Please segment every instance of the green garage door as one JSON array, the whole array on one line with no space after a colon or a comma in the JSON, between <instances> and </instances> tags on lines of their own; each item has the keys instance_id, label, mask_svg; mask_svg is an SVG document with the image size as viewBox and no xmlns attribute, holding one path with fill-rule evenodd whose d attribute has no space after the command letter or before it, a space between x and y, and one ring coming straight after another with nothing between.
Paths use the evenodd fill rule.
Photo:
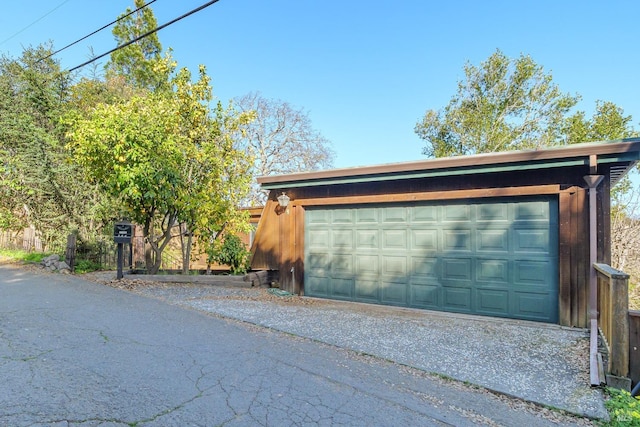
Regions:
<instances>
[{"instance_id":1,"label":"green garage door","mask_svg":"<svg viewBox=\"0 0 640 427\"><path fill-rule=\"evenodd\" d=\"M531 198L527 199L495 199L474 201L354 206L330 208L307 208L305 216L305 294L309 296L492 316L496 316L558 323L558 245L557 198Z\"/></svg>"}]
</instances>

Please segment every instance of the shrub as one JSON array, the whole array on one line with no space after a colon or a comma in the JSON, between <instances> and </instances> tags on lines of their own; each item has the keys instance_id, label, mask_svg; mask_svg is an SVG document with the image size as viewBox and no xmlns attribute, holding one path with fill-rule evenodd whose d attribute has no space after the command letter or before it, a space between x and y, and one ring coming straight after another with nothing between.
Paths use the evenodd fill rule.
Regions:
<instances>
[{"instance_id":1,"label":"shrub","mask_svg":"<svg viewBox=\"0 0 640 427\"><path fill-rule=\"evenodd\" d=\"M249 267L248 264L250 253L240 238L234 235L225 235L223 243L214 249L211 259L219 264L228 265L232 274L245 274Z\"/></svg>"},{"instance_id":2,"label":"shrub","mask_svg":"<svg viewBox=\"0 0 640 427\"><path fill-rule=\"evenodd\" d=\"M81 259L76 261L75 267L74 269L75 273L80 273L78 274L86 273L99 270L101 269L101 265L94 261L85 259Z\"/></svg>"},{"instance_id":3,"label":"shrub","mask_svg":"<svg viewBox=\"0 0 640 427\"><path fill-rule=\"evenodd\" d=\"M633 426L640 427L640 399L637 397L633 397L628 391L611 388L606 389L609 398L605 403L610 416L611 421L604 425L617 427L628 426Z\"/></svg>"}]
</instances>

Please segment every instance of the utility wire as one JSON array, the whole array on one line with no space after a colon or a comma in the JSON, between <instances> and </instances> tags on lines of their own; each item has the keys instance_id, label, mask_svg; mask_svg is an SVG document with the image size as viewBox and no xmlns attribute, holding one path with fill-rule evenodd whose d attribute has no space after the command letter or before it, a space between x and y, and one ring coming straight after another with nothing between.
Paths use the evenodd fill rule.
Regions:
<instances>
[{"instance_id":1,"label":"utility wire","mask_svg":"<svg viewBox=\"0 0 640 427\"><path fill-rule=\"evenodd\" d=\"M49 58L54 55L76 44L99 32L122 20L148 6L158 0L152 0L140 7L124 15L108 24L73 42L38 60L37 62L39 62Z\"/></svg>"},{"instance_id":2,"label":"utility wire","mask_svg":"<svg viewBox=\"0 0 640 427\"><path fill-rule=\"evenodd\" d=\"M68 70L70 72L71 72L90 64L101 58L130 45L138 41L179 21L195 13L200 11L213 4L220 0L212 0L164 24L121 45L87 61Z\"/></svg>"},{"instance_id":3,"label":"utility wire","mask_svg":"<svg viewBox=\"0 0 640 427\"><path fill-rule=\"evenodd\" d=\"M1 42L0 41L0 45L2 45L28 29L58 9L65 4L71 0L65 0L57 6L33 22L17 32Z\"/></svg>"}]
</instances>

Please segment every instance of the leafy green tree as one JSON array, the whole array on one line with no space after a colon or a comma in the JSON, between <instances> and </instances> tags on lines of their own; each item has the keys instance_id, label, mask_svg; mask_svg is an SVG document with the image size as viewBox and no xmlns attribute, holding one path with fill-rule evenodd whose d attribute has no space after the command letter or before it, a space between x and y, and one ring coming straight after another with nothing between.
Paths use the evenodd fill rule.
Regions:
<instances>
[{"instance_id":1,"label":"leafy green tree","mask_svg":"<svg viewBox=\"0 0 640 427\"><path fill-rule=\"evenodd\" d=\"M110 60L105 66L108 79L118 76L124 78L127 84L135 87L153 90L164 85L168 82L170 69L165 68L162 73L156 68L161 59L162 47L156 32L112 53ZM112 33L119 47L152 30L157 27L157 21L151 8L147 7L135 13L128 16L132 9L128 8L120 17L127 15L114 26ZM135 9L139 8L145 4L145 0L134 0Z\"/></svg>"},{"instance_id":2,"label":"leafy green tree","mask_svg":"<svg viewBox=\"0 0 640 427\"><path fill-rule=\"evenodd\" d=\"M0 221L5 228L17 229L29 225L35 227L48 244L62 244L70 230L77 230L84 237L94 232L100 225L93 210L100 205L100 194L94 193L83 178L81 171L68 161L63 142L63 133L58 120L65 113L71 80L67 73L62 72L58 63L51 58L40 60L52 51L48 46L25 49L20 59L0 58L0 166Z\"/></svg>"},{"instance_id":3,"label":"leafy green tree","mask_svg":"<svg viewBox=\"0 0 640 427\"><path fill-rule=\"evenodd\" d=\"M428 110L422 120L416 124L415 131L426 143L422 153L431 157L441 157L542 147L556 145L561 141L565 117L578 101L579 97L562 93L552 80L552 75L547 73L528 56L521 55L518 59L511 59L498 50L478 67L468 63L464 67L465 80L458 82L458 92L443 110Z\"/></svg>"},{"instance_id":4,"label":"leafy green tree","mask_svg":"<svg viewBox=\"0 0 640 427\"><path fill-rule=\"evenodd\" d=\"M632 119L632 115L625 115L624 110L611 102L598 101L592 119L587 119L584 111L579 111L567 118L564 130L564 138L566 143L571 144L584 142L603 141L608 141L636 136L639 134L633 127Z\"/></svg>"},{"instance_id":5,"label":"leafy green tree","mask_svg":"<svg viewBox=\"0 0 640 427\"><path fill-rule=\"evenodd\" d=\"M160 266L162 252L170 240L171 228L177 219L178 213L176 203L181 183L181 174L184 164L184 158L180 148L183 143L174 130L178 125L178 119L170 98L150 94L146 96L136 96L125 102L112 105L100 104L85 118L78 114L68 118L70 147L76 162L84 167L90 180L111 196L120 199L132 221L142 225L149 250L146 254L147 269L149 273L156 273Z\"/></svg>"},{"instance_id":6,"label":"leafy green tree","mask_svg":"<svg viewBox=\"0 0 640 427\"><path fill-rule=\"evenodd\" d=\"M246 193L245 177L248 166L245 154L233 148L233 131L247 121L247 115L239 115L219 107L213 116L209 109L209 102L212 98L211 89L205 70L201 67L198 81L192 83L190 73L184 69L175 74L167 86L170 90L161 90L133 95L130 99L110 104L100 104L84 114L77 112L68 116L66 122L71 130L68 135L70 148L77 163L83 166L92 182L100 186L102 190L121 201L132 221L142 225L148 249L146 256L147 271L152 274L158 271L164 250L173 236L172 232L177 224L184 223L190 234L200 236L205 228L219 231L231 216L235 195ZM166 57L160 65L172 71L175 65Z\"/></svg>"},{"instance_id":7,"label":"leafy green tree","mask_svg":"<svg viewBox=\"0 0 640 427\"><path fill-rule=\"evenodd\" d=\"M185 192L179 211L183 257L183 272L188 271L193 237L195 237L199 247L206 251L221 236L223 229L235 233L247 230L248 220L246 213L237 208L247 195L251 180L250 170L253 159L243 150L238 147L237 141L247 125L253 118L253 113L238 113L230 107L224 109L220 103L211 111L212 92L209 78L201 65L199 72L199 79L194 83L188 70L182 69L172 81L174 90L179 104L179 111L182 125L179 131L189 141L186 153Z\"/></svg>"}]
</instances>

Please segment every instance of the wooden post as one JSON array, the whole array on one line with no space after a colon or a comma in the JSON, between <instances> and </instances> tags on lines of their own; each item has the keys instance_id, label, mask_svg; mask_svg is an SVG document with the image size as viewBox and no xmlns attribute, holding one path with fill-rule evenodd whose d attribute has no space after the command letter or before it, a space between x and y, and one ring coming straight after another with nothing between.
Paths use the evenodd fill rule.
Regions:
<instances>
[{"instance_id":1,"label":"wooden post","mask_svg":"<svg viewBox=\"0 0 640 427\"><path fill-rule=\"evenodd\" d=\"M640 382L640 311L633 311L629 310L629 317L630 338L629 347L629 365L630 377L632 380L634 386Z\"/></svg>"},{"instance_id":2,"label":"wooden post","mask_svg":"<svg viewBox=\"0 0 640 427\"><path fill-rule=\"evenodd\" d=\"M628 275L622 272L611 276L611 282L610 310L611 316L611 367L610 372L614 375L621 377L627 377L629 374L629 328L628 309L629 305L628 294Z\"/></svg>"},{"instance_id":3,"label":"wooden post","mask_svg":"<svg viewBox=\"0 0 640 427\"><path fill-rule=\"evenodd\" d=\"M66 247L65 260L66 263L69 267L71 272L74 272L75 268L76 250L77 238L75 233L68 234Z\"/></svg>"},{"instance_id":4,"label":"wooden post","mask_svg":"<svg viewBox=\"0 0 640 427\"><path fill-rule=\"evenodd\" d=\"M118 244L117 242L117 279L119 280L123 278L123 246L124 244L119 242Z\"/></svg>"}]
</instances>

